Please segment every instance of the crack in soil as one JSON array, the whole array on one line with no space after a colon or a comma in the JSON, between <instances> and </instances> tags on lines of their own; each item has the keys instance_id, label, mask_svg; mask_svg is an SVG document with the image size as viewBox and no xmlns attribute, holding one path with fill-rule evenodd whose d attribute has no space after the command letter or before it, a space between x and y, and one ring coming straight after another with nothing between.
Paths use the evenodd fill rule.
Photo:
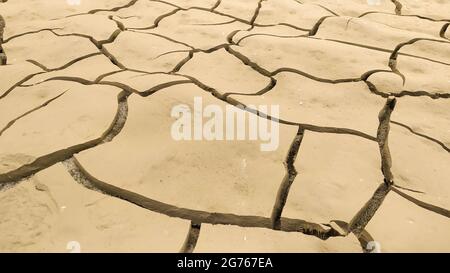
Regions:
<instances>
[{"instance_id":1,"label":"crack in soil","mask_svg":"<svg viewBox=\"0 0 450 273\"><path fill-rule=\"evenodd\" d=\"M0 136L8 129L12 126L14 125L14 123L23 118L33 113L34 112L39 110L45 107L65 94L68 90L67 90L48 100L42 104L26 112L12 120L8 122L8 123L4 128L0 130Z\"/></svg>"},{"instance_id":2,"label":"crack in soil","mask_svg":"<svg viewBox=\"0 0 450 273\"><path fill-rule=\"evenodd\" d=\"M272 224L274 229L280 229L281 225L281 216L287 200L288 199L289 191L298 173L294 165L297 156L299 151L300 147L305 131L303 128L299 128L297 133L291 145L286 159L284 163L286 171L286 173L283 179L279 188L274 206L271 214Z\"/></svg>"},{"instance_id":3,"label":"crack in soil","mask_svg":"<svg viewBox=\"0 0 450 273\"><path fill-rule=\"evenodd\" d=\"M371 198L352 219L348 227L348 232L351 232L359 238L362 232L381 206L385 198L392 188L394 181L394 177L391 171L392 161L388 142L390 127L390 116L396 105L396 98L389 98L384 107L380 112L379 117L379 122L380 122L377 134L377 138L381 156L381 169L384 176L384 182L376 190Z\"/></svg>"},{"instance_id":4,"label":"crack in soil","mask_svg":"<svg viewBox=\"0 0 450 273\"><path fill-rule=\"evenodd\" d=\"M4 33L4 29L6 25L5 22L4 18L3 18L0 13L0 65L6 65L7 63L7 57L3 49L2 44L4 43L4 39L3 37Z\"/></svg>"},{"instance_id":5,"label":"crack in soil","mask_svg":"<svg viewBox=\"0 0 450 273\"><path fill-rule=\"evenodd\" d=\"M90 190L96 191L109 196L118 198L154 212L177 218L188 220L195 223L199 223L217 225L233 225L243 227L254 227L272 229L272 222L270 218L258 216L252 216L223 213L218 213L181 208L155 200L99 180L86 171L75 157L71 157L63 162L63 163L76 182ZM281 218L280 231L289 232L298 232L314 236L320 239L325 240L331 237L340 236L331 228L326 230L322 225L297 219Z\"/></svg>"},{"instance_id":6,"label":"crack in soil","mask_svg":"<svg viewBox=\"0 0 450 273\"><path fill-rule=\"evenodd\" d=\"M191 222L190 228L187 235L186 239L180 251L180 253L190 253L194 252L198 239L200 235L201 227L201 223L197 224L193 222Z\"/></svg>"},{"instance_id":7,"label":"crack in soil","mask_svg":"<svg viewBox=\"0 0 450 273\"><path fill-rule=\"evenodd\" d=\"M410 127L402 123L391 120L391 123L407 129L408 130L412 133L416 135L431 141L437 144L443 148L446 151L450 153L450 148L448 147L442 142L434 138L429 136L415 131Z\"/></svg>"},{"instance_id":8,"label":"crack in soil","mask_svg":"<svg viewBox=\"0 0 450 273\"><path fill-rule=\"evenodd\" d=\"M57 151L40 157L29 163L9 172L0 175L0 191L14 186L40 171L49 168L55 164L65 160L80 152L97 146L110 141L117 135L124 126L127 118L128 107L127 100L130 94L128 91L122 91L117 97L118 105L116 114L109 128L98 138Z\"/></svg>"}]
</instances>

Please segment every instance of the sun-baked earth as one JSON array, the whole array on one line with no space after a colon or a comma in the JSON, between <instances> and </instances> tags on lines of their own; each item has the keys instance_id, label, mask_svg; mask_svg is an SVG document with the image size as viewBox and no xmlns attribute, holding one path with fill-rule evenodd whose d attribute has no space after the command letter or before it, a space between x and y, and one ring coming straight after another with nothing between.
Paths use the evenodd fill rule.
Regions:
<instances>
[{"instance_id":1,"label":"sun-baked earth","mask_svg":"<svg viewBox=\"0 0 450 273\"><path fill-rule=\"evenodd\" d=\"M450 252L450 3L440 0L163 0L0 0L0 252L321 252ZM193 105L195 97L223 109L231 105L279 105L280 117L269 121L279 123L279 147L274 151L260 151L262 140L218 141L175 141L171 135L172 108L180 104ZM245 112L257 120L268 121L264 112Z\"/></svg>"}]
</instances>

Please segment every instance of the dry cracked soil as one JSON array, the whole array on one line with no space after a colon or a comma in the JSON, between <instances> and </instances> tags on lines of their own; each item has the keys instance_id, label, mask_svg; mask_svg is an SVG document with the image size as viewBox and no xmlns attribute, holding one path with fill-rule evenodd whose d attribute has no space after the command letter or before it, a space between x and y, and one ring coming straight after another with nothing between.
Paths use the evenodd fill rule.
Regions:
<instances>
[{"instance_id":1,"label":"dry cracked soil","mask_svg":"<svg viewBox=\"0 0 450 273\"><path fill-rule=\"evenodd\" d=\"M0 252L316 252L450 252L450 3L442 0L143 0L0 0ZM174 120L170 110L181 104L192 106L194 98L201 98L204 105L214 105L222 109L232 106L252 118L279 125L279 148L273 151L260 151L261 140L219 141L175 141L170 132ZM279 105L280 116L276 119L250 105Z\"/></svg>"}]
</instances>

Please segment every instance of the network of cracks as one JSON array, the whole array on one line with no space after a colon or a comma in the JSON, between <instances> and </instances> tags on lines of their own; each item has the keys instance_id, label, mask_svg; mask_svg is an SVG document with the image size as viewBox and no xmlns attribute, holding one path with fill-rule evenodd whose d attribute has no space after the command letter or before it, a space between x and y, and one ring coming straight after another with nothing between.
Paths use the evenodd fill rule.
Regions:
<instances>
[{"instance_id":1,"label":"network of cracks","mask_svg":"<svg viewBox=\"0 0 450 273\"><path fill-rule=\"evenodd\" d=\"M66 2L45 4L29 0L29 10L16 7L16 2L4 0L0 7L0 182L1 200L9 202L13 214L15 203L7 194L31 181L37 193L44 192L60 211L59 201L52 196L52 189L39 174L63 166L73 181L89 190L186 223L181 252L194 252L206 226L266 229L297 236L311 236L326 242L334 238L356 239L362 251L367 252L369 243L376 241L386 246L399 232L420 238L422 225L408 230L408 224L394 227L404 210L421 216L408 222L429 221L431 227L423 233L427 241L433 235L438 243L425 249L438 250L450 240L448 232L450 176L450 91L450 30L449 5L436 0L425 3L411 0L370 2L360 1L338 4L333 1L259 0L248 1L228 0L168 0L98 1L73 5ZM282 149L269 155L259 154L251 143L225 144L171 144L164 138L170 124L170 107L181 102L188 104L196 95L212 103L236 106L271 103L280 105L281 116L278 120L254 109L246 108L250 115L280 123ZM392 248L406 251L423 250L406 240L406 246ZM1 213L0 224L10 225L9 213ZM60 115L64 117L60 124L50 121Z\"/></svg>"}]
</instances>

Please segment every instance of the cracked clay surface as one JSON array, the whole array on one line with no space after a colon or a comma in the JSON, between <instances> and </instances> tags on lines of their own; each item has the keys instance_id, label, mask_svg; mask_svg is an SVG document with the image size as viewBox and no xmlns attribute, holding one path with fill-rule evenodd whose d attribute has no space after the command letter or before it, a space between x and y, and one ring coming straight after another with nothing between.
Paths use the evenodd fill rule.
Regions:
<instances>
[{"instance_id":1,"label":"cracked clay surface","mask_svg":"<svg viewBox=\"0 0 450 273\"><path fill-rule=\"evenodd\" d=\"M84 252L368 252L369 242L378 242L382 252L450 252L450 3L437 0L361 0L341 1L319 0L44 0L1 0L0 9L0 252L68 252L67 243L77 241ZM267 153L260 150L260 141L175 141L171 135L172 108L180 104L193 105L194 97L202 99L204 105L215 105L219 108L266 105L279 105L280 117L272 120L269 114L249 108L238 110L256 120L279 124L279 148Z\"/></svg>"}]
</instances>

